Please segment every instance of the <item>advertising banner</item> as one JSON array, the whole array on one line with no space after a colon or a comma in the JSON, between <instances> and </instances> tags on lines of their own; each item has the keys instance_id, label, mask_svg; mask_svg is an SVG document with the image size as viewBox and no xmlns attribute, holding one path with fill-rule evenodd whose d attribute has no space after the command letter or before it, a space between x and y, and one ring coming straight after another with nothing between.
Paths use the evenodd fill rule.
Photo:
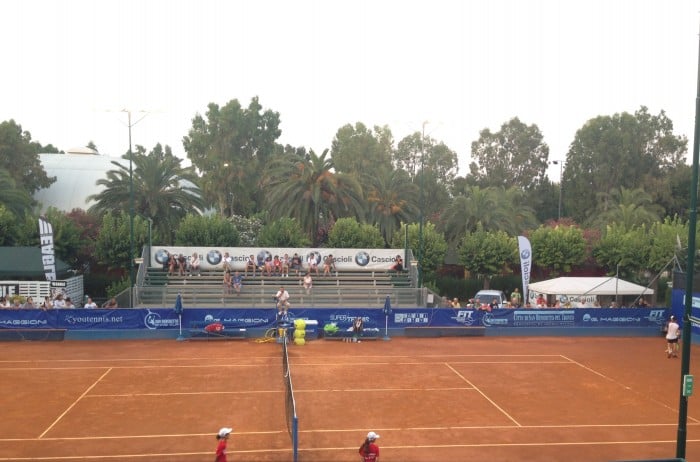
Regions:
<instances>
[{"instance_id":1,"label":"advertising banner","mask_svg":"<svg viewBox=\"0 0 700 462\"><path fill-rule=\"evenodd\" d=\"M253 256L257 262L262 262L268 257L278 256L282 258L285 254L291 259L295 254L300 255L304 269L306 268L308 259L312 258L321 269L325 257L332 255L338 271L347 270L354 270L383 271L391 269L397 255L403 255L404 249L346 249L324 248L282 248L238 247L234 248L158 246L154 246L151 250L151 261L153 267L163 267L167 265L168 260L171 255L183 255L190 261L194 252L200 257L202 270L223 269L225 259L230 258L229 266L234 270L244 271L246 262L249 256Z\"/></svg>"},{"instance_id":2,"label":"advertising banner","mask_svg":"<svg viewBox=\"0 0 700 462\"><path fill-rule=\"evenodd\" d=\"M528 289L532 264L532 251L530 241L524 236L518 236L519 253L521 264L522 286L522 290L523 304L528 300Z\"/></svg>"},{"instance_id":3,"label":"advertising banner","mask_svg":"<svg viewBox=\"0 0 700 462\"><path fill-rule=\"evenodd\" d=\"M55 259L54 240L52 226L45 217L40 217L38 220L40 244L41 248L42 263L45 275L47 281L53 281L57 279Z\"/></svg>"},{"instance_id":4,"label":"advertising banner","mask_svg":"<svg viewBox=\"0 0 700 462\"><path fill-rule=\"evenodd\" d=\"M661 327L671 313L668 308L592 309L497 309L490 312L480 310L443 308L393 309L387 320L382 309L339 308L335 309L291 309L289 313L292 320L297 318L317 320L320 327L328 323L335 323L340 327L349 327L355 317L361 317L367 328L385 328L385 320L389 328L483 326L489 328L516 327L578 327ZM51 328L75 330L85 330L144 329L148 330L179 329L179 318L174 309L116 309L112 310L96 309L22 310L6 309L0 311L0 328ZM211 309L197 308L183 311L182 322L185 329L194 328L219 321L228 328L274 328L276 321L276 309Z\"/></svg>"}]
</instances>

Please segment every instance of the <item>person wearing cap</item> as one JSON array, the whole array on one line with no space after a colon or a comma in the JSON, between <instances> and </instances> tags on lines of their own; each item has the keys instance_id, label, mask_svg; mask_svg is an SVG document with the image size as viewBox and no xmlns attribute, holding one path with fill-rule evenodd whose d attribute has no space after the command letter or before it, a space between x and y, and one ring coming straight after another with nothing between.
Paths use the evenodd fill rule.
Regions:
<instances>
[{"instance_id":1,"label":"person wearing cap","mask_svg":"<svg viewBox=\"0 0 700 462\"><path fill-rule=\"evenodd\" d=\"M218 443L216 450L216 457L215 462L227 462L227 458L226 453L227 443L229 436L233 429L228 427L221 428L216 436Z\"/></svg>"},{"instance_id":2,"label":"person wearing cap","mask_svg":"<svg viewBox=\"0 0 700 462\"><path fill-rule=\"evenodd\" d=\"M679 345L678 341L680 336L680 326L677 321L674 315L671 315L668 322L666 326L666 335L667 349L666 347L667 358L678 357Z\"/></svg>"},{"instance_id":3,"label":"person wearing cap","mask_svg":"<svg viewBox=\"0 0 700 462\"><path fill-rule=\"evenodd\" d=\"M374 432L370 431L361 447L359 449L359 453L361 457L361 461L366 462L377 462L379 459L379 448L375 441L381 436Z\"/></svg>"}]
</instances>

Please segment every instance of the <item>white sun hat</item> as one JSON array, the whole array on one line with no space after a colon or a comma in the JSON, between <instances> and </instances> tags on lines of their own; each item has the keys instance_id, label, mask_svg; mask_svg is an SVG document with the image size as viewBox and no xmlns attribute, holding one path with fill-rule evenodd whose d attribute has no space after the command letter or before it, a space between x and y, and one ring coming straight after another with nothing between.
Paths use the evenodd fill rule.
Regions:
<instances>
[{"instance_id":1,"label":"white sun hat","mask_svg":"<svg viewBox=\"0 0 700 462\"><path fill-rule=\"evenodd\" d=\"M220 437L224 437L231 433L233 430L232 428L224 427L219 430L218 435Z\"/></svg>"}]
</instances>

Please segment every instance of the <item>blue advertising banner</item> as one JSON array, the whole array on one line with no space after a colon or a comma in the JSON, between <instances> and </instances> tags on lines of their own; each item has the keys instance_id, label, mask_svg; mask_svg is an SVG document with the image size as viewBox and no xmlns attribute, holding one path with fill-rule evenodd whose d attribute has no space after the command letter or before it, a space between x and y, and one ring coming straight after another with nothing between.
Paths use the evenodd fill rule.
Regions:
<instances>
[{"instance_id":1,"label":"blue advertising banner","mask_svg":"<svg viewBox=\"0 0 700 462\"><path fill-rule=\"evenodd\" d=\"M663 325L670 313L669 308L651 308L609 309L605 308L549 309L499 309L488 312L479 310L442 308L406 309L393 309L387 319L382 309L339 308L335 309L291 309L289 313L292 320L297 318L317 320L320 327L328 323L335 323L340 327L349 327L355 317L362 317L366 328L384 328L386 319L388 328L482 326L489 328L512 327L648 327ZM154 330L179 328L179 318L174 309L70 309L43 311L39 310L18 310L6 309L0 311L0 328L49 328L77 330L104 329L141 329ZM183 328L201 327L214 322L219 322L230 328L274 328L276 321L276 309L184 309L182 316Z\"/></svg>"},{"instance_id":2,"label":"blue advertising banner","mask_svg":"<svg viewBox=\"0 0 700 462\"><path fill-rule=\"evenodd\" d=\"M685 309L685 290L677 289L672 290L672 297L671 304L672 306L671 310L678 320L683 321ZM692 300L692 316L695 318L700 318L700 294L694 292ZM692 333L700 336L700 325L693 322L692 325ZM683 328L683 324L681 322L681 328Z\"/></svg>"}]
</instances>

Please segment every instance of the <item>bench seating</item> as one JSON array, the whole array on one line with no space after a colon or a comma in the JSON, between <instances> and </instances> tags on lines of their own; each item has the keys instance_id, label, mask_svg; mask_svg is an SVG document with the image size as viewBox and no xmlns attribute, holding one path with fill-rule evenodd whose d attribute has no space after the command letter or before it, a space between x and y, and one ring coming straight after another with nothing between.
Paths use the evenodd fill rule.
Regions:
<instances>
[{"instance_id":1,"label":"bench seating","mask_svg":"<svg viewBox=\"0 0 700 462\"><path fill-rule=\"evenodd\" d=\"M328 332L323 332L323 338L326 340L337 340L348 341L354 338L354 331L348 331L346 326L346 328L340 328L336 333L332 334L326 333ZM380 333L379 329L373 328L365 328L360 336L359 340L376 340L380 337Z\"/></svg>"}]
</instances>

